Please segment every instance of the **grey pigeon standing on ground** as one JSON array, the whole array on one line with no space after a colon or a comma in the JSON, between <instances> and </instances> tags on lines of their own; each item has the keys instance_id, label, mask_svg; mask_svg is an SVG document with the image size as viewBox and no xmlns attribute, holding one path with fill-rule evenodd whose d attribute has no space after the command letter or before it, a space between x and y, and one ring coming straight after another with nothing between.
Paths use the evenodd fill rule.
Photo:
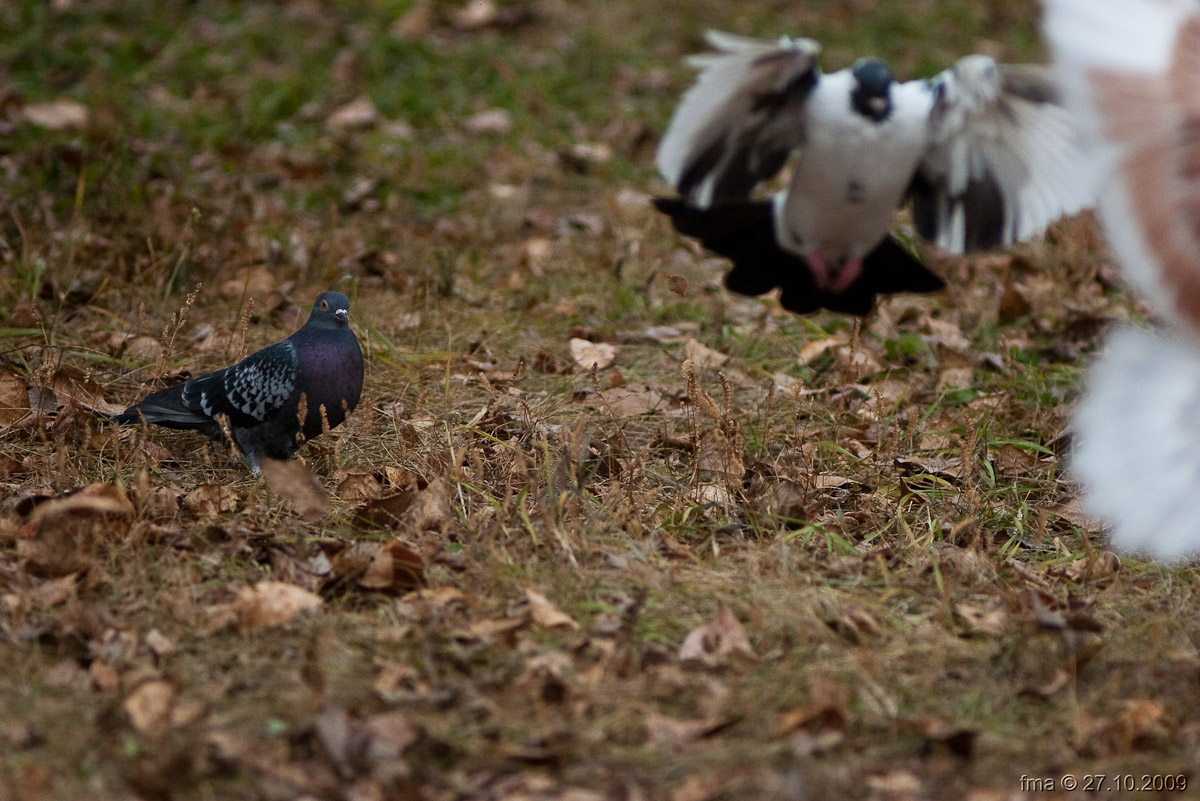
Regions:
<instances>
[{"instance_id":1,"label":"grey pigeon standing on ground","mask_svg":"<svg viewBox=\"0 0 1200 801\"><path fill-rule=\"evenodd\" d=\"M111 419L119 423L146 422L174 429L196 430L216 440L231 439L244 455L247 465L257 474L261 458L288 460L304 442L341 424L359 401L364 375L364 362L358 341L348 324L349 300L344 294L330 291L319 294L306 324L287 339L257 351L234 365L156 392Z\"/></svg>"},{"instance_id":2,"label":"grey pigeon standing on ground","mask_svg":"<svg viewBox=\"0 0 1200 801\"><path fill-rule=\"evenodd\" d=\"M734 262L725 286L742 294L758 295L780 286L782 306L801 314L823 307L854 314L867 314L877 293L937 291L943 282L888 231L897 208L911 198L916 233L956 253L1012 244L1035 234L1060 216L1092 205L1096 191L1076 122L1061 104L1054 78L1041 67L1002 67L983 55L968 56L932 79L899 82L883 62L862 58L851 68L824 75L818 66L819 45L810 39L757 40L713 32L708 37L716 52L692 58L700 72L696 83L684 96L658 149L657 167L682 197L655 201L679 231ZM769 199L751 200L753 189L791 165L789 184Z\"/></svg>"}]
</instances>

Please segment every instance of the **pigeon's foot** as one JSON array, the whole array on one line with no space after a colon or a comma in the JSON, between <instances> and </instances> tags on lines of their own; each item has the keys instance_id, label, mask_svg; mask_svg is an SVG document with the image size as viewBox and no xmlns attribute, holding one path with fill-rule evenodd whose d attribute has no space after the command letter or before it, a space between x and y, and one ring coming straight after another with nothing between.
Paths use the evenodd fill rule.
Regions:
<instances>
[{"instance_id":1,"label":"pigeon's foot","mask_svg":"<svg viewBox=\"0 0 1200 801\"><path fill-rule=\"evenodd\" d=\"M848 256L844 261L829 285L829 290L834 293L840 293L845 291L857 281L863 272L863 262L859 257Z\"/></svg>"}]
</instances>

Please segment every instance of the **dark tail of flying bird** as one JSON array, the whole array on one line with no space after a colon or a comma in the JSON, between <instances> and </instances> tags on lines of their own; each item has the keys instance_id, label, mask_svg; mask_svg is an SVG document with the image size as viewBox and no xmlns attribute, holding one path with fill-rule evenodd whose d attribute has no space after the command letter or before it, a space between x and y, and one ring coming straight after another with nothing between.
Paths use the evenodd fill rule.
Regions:
<instances>
[{"instance_id":1,"label":"dark tail of flying bird","mask_svg":"<svg viewBox=\"0 0 1200 801\"><path fill-rule=\"evenodd\" d=\"M679 233L696 239L707 249L732 261L733 267L723 280L728 290L746 295L762 295L777 287L781 289L780 303L787 310L803 314L823 309L861 316L870 312L877 295L901 292L930 293L944 288L943 280L927 268L916 255L890 234L863 259L863 269L859 278L844 291L834 292L817 287L810 269L803 256L784 250L779 244L775 233L773 204L769 201L751 201L726 203L710 208L696 208L679 199L655 198L654 206L668 216Z\"/></svg>"}]
</instances>

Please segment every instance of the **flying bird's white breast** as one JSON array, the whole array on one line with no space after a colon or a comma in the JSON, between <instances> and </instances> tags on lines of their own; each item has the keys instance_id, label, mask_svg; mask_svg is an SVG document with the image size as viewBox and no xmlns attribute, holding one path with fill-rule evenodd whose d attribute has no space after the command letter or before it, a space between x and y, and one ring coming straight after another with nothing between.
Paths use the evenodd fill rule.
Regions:
<instances>
[{"instance_id":1,"label":"flying bird's white breast","mask_svg":"<svg viewBox=\"0 0 1200 801\"><path fill-rule=\"evenodd\" d=\"M840 71L823 77L808 100L805 129L808 138L794 166L789 191L780 212L780 245L801 255L816 250L824 259L837 260L849 255L862 258L886 235L889 225L906 192L926 144L927 119L932 100L928 92L908 84L894 84L892 90L893 113L878 123L855 112L850 104L855 82L849 71Z\"/></svg>"}]
</instances>

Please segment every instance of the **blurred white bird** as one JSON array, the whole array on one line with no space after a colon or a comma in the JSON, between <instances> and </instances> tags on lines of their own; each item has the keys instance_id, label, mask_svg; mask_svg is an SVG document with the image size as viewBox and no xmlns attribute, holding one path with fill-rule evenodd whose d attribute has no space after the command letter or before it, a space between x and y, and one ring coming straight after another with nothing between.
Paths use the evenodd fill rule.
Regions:
<instances>
[{"instance_id":1,"label":"blurred white bird","mask_svg":"<svg viewBox=\"0 0 1200 801\"><path fill-rule=\"evenodd\" d=\"M1110 246L1124 274L1171 323L1169 330L1151 332L1131 327L1117 332L1091 371L1075 417L1076 444L1071 466L1084 485L1086 509L1111 520L1113 544L1170 559L1200 552L1200 4L1193 0L1044 0L1044 29L1069 107L1078 114L1089 142L1090 162L1102 176L1097 211Z\"/></svg>"},{"instance_id":2,"label":"blurred white bird","mask_svg":"<svg viewBox=\"0 0 1200 801\"><path fill-rule=\"evenodd\" d=\"M1073 119L1058 103L1059 92L1044 67L999 67L988 56L970 55L932 79L897 83L890 68L879 60L861 59L849 69L822 75L818 65L819 44L809 39L755 40L713 32L707 38L717 51L691 59L700 71L695 85L684 95L658 151L657 168L682 197L655 201L680 231L734 262L725 285L743 294L761 294L781 286L783 306L801 313L824 307L861 315L869 311L877 292L934 291L944 283L888 233L895 212L910 196L918 234L956 253L1005 245L1033 236L1058 217L1092 205L1094 193ZM748 199L755 186L779 173L791 159L790 184L767 202Z\"/></svg>"}]
</instances>

